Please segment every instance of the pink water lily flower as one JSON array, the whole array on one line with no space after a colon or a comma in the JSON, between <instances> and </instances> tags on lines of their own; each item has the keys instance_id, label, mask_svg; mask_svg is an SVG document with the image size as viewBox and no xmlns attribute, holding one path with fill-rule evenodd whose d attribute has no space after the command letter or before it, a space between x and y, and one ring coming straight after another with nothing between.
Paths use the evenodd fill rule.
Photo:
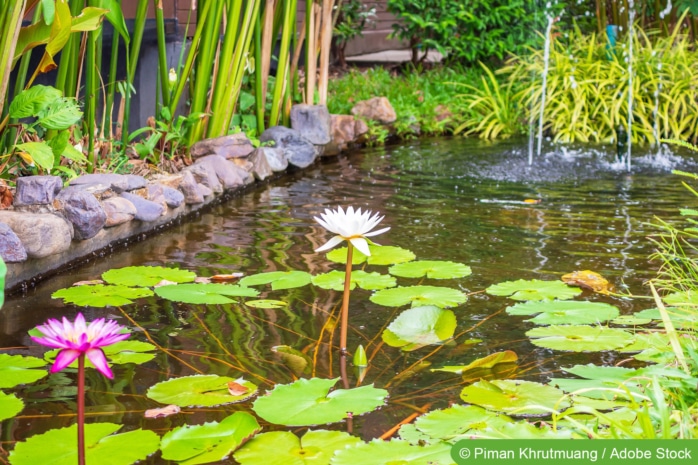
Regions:
<instances>
[{"instance_id":1,"label":"pink water lily flower","mask_svg":"<svg viewBox=\"0 0 698 465\"><path fill-rule=\"evenodd\" d=\"M371 211L362 212L361 208L355 210L351 206L347 208L346 212L340 207L335 210L327 209L318 217L313 217L317 222L329 231L337 234L326 243L314 251L321 252L331 249L345 240L348 241L362 253L367 256L371 255L366 238L378 235L388 231L390 227L384 228L377 231L371 231L383 220L384 216L379 216L378 213L371 215Z\"/></svg>"},{"instance_id":2,"label":"pink water lily flower","mask_svg":"<svg viewBox=\"0 0 698 465\"><path fill-rule=\"evenodd\" d=\"M114 320L96 319L87 325L82 314L78 313L73 324L63 316L62 322L55 319L50 319L44 324L37 327L44 337L30 336L33 341L45 346L61 349L56 358L50 370L51 373L61 371L82 355L86 355L98 371L110 379L114 378L102 348L129 338L130 334L123 331L124 327L119 325Z\"/></svg>"}]
</instances>

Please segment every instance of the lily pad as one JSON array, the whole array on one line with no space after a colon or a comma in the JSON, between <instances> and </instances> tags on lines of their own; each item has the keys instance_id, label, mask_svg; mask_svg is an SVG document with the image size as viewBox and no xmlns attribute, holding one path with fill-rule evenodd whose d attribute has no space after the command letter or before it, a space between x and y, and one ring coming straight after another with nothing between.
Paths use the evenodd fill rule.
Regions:
<instances>
[{"instance_id":1,"label":"lily pad","mask_svg":"<svg viewBox=\"0 0 698 465\"><path fill-rule=\"evenodd\" d=\"M445 366L440 368L432 369L431 372L448 372L461 375L469 371L476 369L490 369L499 364L505 364L514 363L519 359L515 352L507 350L508 351L497 352L476 360L467 365L459 366Z\"/></svg>"},{"instance_id":2,"label":"lily pad","mask_svg":"<svg viewBox=\"0 0 698 465\"><path fill-rule=\"evenodd\" d=\"M504 282L490 286L486 290L487 294L498 296L510 296L511 299L524 301L529 300L550 300L554 299L567 300L579 295L583 292L577 288L571 287L560 281L526 280L522 280Z\"/></svg>"},{"instance_id":3,"label":"lily pad","mask_svg":"<svg viewBox=\"0 0 698 465\"><path fill-rule=\"evenodd\" d=\"M610 321L612 324L624 326L641 326L646 325L652 322L652 318L641 318L636 315L622 315L613 319Z\"/></svg>"},{"instance_id":4,"label":"lily pad","mask_svg":"<svg viewBox=\"0 0 698 465\"><path fill-rule=\"evenodd\" d=\"M279 355L285 365L297 376L304 374L309 374L312 363L312 359L307 355L287 345L281 345L270 348L272 351Z\"/></svg>"},{"instance_id":5,"label":"lily pad","mask_svg":"<svg viewBox=\"0 0 698 465\"><path fill-rule=\"evenodd\" d=\"M506 309L507 313L514 315L529 315L540 314L535 317L528 320L536 324L544 325L567 324L587 324L603 322L615 318L619 315L619 310L614 306L604 303L584 301L566 301L555 300L551 301L531 301L520 303Z\"/></svg>"},{"instance_id":6,"label":"lily pad","mask_svg":"<svg viewBox=\"0 0 698 465\"><path fill-rule=\"evenodd\" d=\"M168 300L179 302L194 304L225 304L235 302L231 297L255 297L259 295L259 292L251 288L234 285L211 283L213 284L189 284L171 285L160 287L155 289L155 293L159 296Z\"/></svg>"},{"instance_id":7,"label":"lily pad","mask_svg":"<svg viewBox=\"0 0 698 465\"><path fill-rule=\"evenodd\" d=\"M0 354L0 388L11 388L21 384L30 384L46 376L48 370L35 368L44 368L47 363L43 360L35 357L16 355Z\"/></svg>"},{"instance_id":8,"label":"lily pad","mask_svg":"<svg viewBox=\"0 0 698 465\"><path fill-rule=\"evenodd\" d=\"M242 278L239 282L241 286L253 286L271 284L273 290L281 290L301 287L311 283L311 276L309 273L300 271L289 271L285 272L279 271L274 271L252 275Z\"/></svg>"},{"instance_id":9,"label":"lily pad","mask_svg":"<svg viewBox=\"0 0 698 465\"><path fill-rule=\"evenodd\" d=\"M122 427L121 425L109 423L93 423L84 425L86 464L130 465L138 461L143 460L158 450L160 439L156 433L139 429L119 434L112 434ZM9 456L9 462L13 465L74 465L78 462L77 443L77 424L66 428L53 429L41 434L35 435L22 442L17 442Z\"/></svg>"},{"instance_id":10,"label":"lily pad","mask_svg":"<svg viewBox=\"0 0 698 465\"><path fill-rule=\"evenodd\" d=\"M575 325L565 325L563 326L553 326L534 328L525 334L531 338L534 345L551 349L578 352L588 352L619 349L633 342L633 335L623 330L599 326Z\"/></svg>"},{"instance_id":11,"label":"lily pad","mask_svg":"<svg viewBox=\"0 0 698 465\"><path fill-rule=\"evenodd\" d=\"M698 307L698 292L690 291L686 291L684 292L677 292L664 296L662 300L669 306L683 306Z\"/></svg>"},{"instance_id":12,"label":"lily pad","mask_svg":"<svg viewBox=\"0 0 698 465\"><path fill-rule=\"evenodd\" d=\"M129 363L142 364L152 360L156 355L154 352L157 348L152 344L140 341L130 340L125 340L102 348L110 364L125 364ZM53 362L61 349L55 349L44 353L45 361ZM85 360L86 367L95 367L87 357ZM77 360L68 366L77 369L78 364Z\"/></svg>"},{"instance_id":13,"label":"lily pad","mask_svg":"<svg viewBox=\"0 0 698 465\"><path fill-rule=\"evenodd\" d=\"M535 382L519 380L496 380L490 381L482 380L464 388L461 392L460 397L464 402L481 406L487 409L517 415L541 415L548 414L553 410L562 410L570 406L569 401L563 399L564 393L560 390L550 386Z\"/></svg>"},{"instance_id":14,"label":"lily pad","mask_svg":"<svg viewBox=\"0 0 698 465\"><path fill-rule=\"evenodd\" d=\"M160 403L177 405L181 407L197 406L208 407L239 402L248 399L257 393L258 387L249 381L214 375L193 375L172 379L158 383L148 389L146 396ZM232 382L247 388L247 392L239 395L232 395L229 391L229 385Z\"/></svg>"},{"instance_id":15,"label":"lily pad","mask_svg":"<svg viewBox=\"0 0 698 465\"><path fill-rule=\"evenodd\" d=\"M328 465L334 452L363 442L359 438L344 432L336 431L317 430L315 431L308 431L299 439L294 433L280 431L264 433L256 436L234 454L234 459L242 465Z\"/></svg>"},{"instance_id":16,"label":"lily pad","mask_svg":"<svg viewBox=\"0 0 698 465\"><path fill-rule=\"evenodd\" d=\"M446 310L433 306L425 306L423 307L414 307L403 312L394 320L390 324L382 334L382 338L385 343L393 347L400 347L407 352L427 345L440 344L452 338L457 325L455 314L450 310Z\"/></svg>"},{"instance_id":17,"label":"lily pad","mask_svg":"<svg viewBox=\"0 0 698 465\"><path fill-rule=\"evenodd\" d=\"M364 443L337 451L329 463L333 465L407 465L450 465L455 463L450 455L451 445L443 443L432 444L423 446L413 445L406 441L400 440L383 441L379 440L374 440L368 443Z\"/></svg>"},{"instance_id":18,"label":"lily pad","mask_svg":"<svg viewBox=\"0 0 698 465\"><path fill-rule=\"evenodd\" d=\"M24 402L12 394L7 394L0 391L0 421L2 421L13 417L23 410L24 406Z\"/></svg>"},{"instance_id":19,"label":"lily pad","mask_svg":"<svg viewBox=\"0 0 698 465\"><path fill-rule=\"evenodd\" d=\"M340 378L330 379L310 378L312 379L300 379L290 384L276 386L264 396L255 400L253 410L262 418L271 423L289 426L306 426L338 422L351 415L355 416L364 414L384 405L388 392L369 385L351 389L339 389L329 392Z\"/></svg>"},{"instance_id":20,"label":"lily pad","mask_svg":"<svg viewBox=\"0 0 698 465\"><path fill-rule=\"evenodd\" d=\"M192 465L223 461L232 453L259 431L261 431L261 427L253 416L245 412L236 412L219 422L212 422L191 426L187 425L176 428L166 433L162 438L161 447L163 459L175 461L181 465Z\"/></svg>"},{"instance_id":21,"label":"lily pad","mask_svg":"<svg viewBox=\"0 0 698 465\"><path fill-rule=\"evenodd\" d=\"M132 304L135 299L152 296L154 292L147 288L130 287L119 285L106 285L98 284L73 287L61 289L52 294L52 298L61 299L65 302L81 306L97 307L120 306Z\"/></svg>"},{"instance_id":22,"label":"lily pad","mask_svg":"<svg viewBox=\"0 0 698 465\"><path fill-rule=\"evenodd\" d=\"M357 270L351 272L351 278L350 289L354 289L357 286L363 289L370 290L378 290L393 287L397 284L394 277L374 272L368 273L361 270ZM334 270L330 272L318 275L312 276L312 283L320 288L340 291L344 291L345 271Z\"/></svg>"},{"instance_id":23,"label":"lily pad","mask_svg":"<svg viewBox=\"0 0 698 465\"><path fill-rule=\"evenodd\" d=\"M467 301L467 296L462 292L453 288L430 286L408 286L381 290L374 293L369 299L376 304L392 307L398 307L403 305L412 304L413 307L431 305L444 308L457 306Z\"/></svg>"},{"instance_id":24,"label":"lily pad","mask_svg":"<svg viewBox=\"0 0 698 465\"><path fill-rule=\"evenodd\" d=\"M527 422L519 421L505 424L497 428L488 428L482 431L477 431L473 433L472 438L487 439L571 439L574 437L572 430L561 429L559 430L553 430L548 426L540 426ZM459 448L457 443L453 448Z\"/></svg>"},{"instance_id":25,"label":"lily pad","mask_svg":"<svg viewBox=\"0 0 698 465\"><path fill-rule=\"evenodd\" d=\"M432 411L418 418L415 422L415 427L421 432L431 437L452 443L460 439L474 430L483 430L487 428L492 428L496 429L507 423L514 421L505 414L489 411L475 405L454 405L445 409Z\"/></svg>"},{"instance_id":26,"label":"lily pad","mask_svg":"<svg viewBox=\"0 0 698 465\"><path fill-rule=\"evenodd\" d=\"M394 246L378 246L369 244L369 249L372 255L367 257L355 248L352 255L352 264L357 265L366 262L371 265L392 265L411 261L416 258L415 254L409 250ZM327 255L328 260L338 263L346 264L347 254L347 246L330 251Z\"/></svg>"},{"instance_id":27,"label":"lily pad","mask_svg":"<svg viewBox=\"0 0 698 465\"><path fill-rule=\"evenodd\" d=\"M102 274L102 277L107 283L132 287L152 287L164 280L179 283L193 282L196 277L196 273L186 270L156 266L133 266L110 270Z\"/></svg>"},{"instance_id":28,"label":"lily pad","mask_svg":"<svg viewBox=\"0 0 698 465\"><path fill-rule=\"evenodd\" d=\"M277 309L287 307L288 305L287 303L282 301L277 300L263 299L258 300L250 300L245 302L245 305L250 307L264 309Z\"/></svg>"},{"instance_id":29,"label":"lily pad","mask_svg":"<svg viewBox=\"0 0 698 465\"><path fill-rule=\"evenodd\" d=\"M433 279L452 279L465 277L471 275L472 271L470 267L466 265L449 261L414 261L395 265L389 268L389 273L395 276L410 278L416 278L427 277Z\"/></svg>"},{"instance_id":30,"label":"lily pad","mask_svg":"<svg viewBox=\"0 0 698 465\"><path fill-rule=\"evenodd\" d=\"M698 329L698 312L693 306L687 306L683 307L667 307L666 310L675 328L680 329ZM664 326L662 317L658 308L653 308L638 312L635 316L639 318L650 318L659 321L659 326L663 327Z\"/></svg>"}]
</instances>

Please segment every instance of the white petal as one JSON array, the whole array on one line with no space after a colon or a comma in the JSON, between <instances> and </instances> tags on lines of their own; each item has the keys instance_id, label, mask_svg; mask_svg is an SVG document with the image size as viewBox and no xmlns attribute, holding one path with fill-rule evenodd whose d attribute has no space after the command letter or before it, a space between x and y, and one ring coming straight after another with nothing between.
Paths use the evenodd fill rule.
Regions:
<instances>
[{"instance_id":1,"label":"white petal","mask_svg":"<svg viewBox=\"0 0 698 465\"><path fill-rule=\"evenodd\" d=\"M334 237L330 239L330 240L320 247L316 249L315 248L315 252L320 252L332 249L332 248L341 243L344 239L340 236L334 236Z\"/></svg>"},{"instance_id":2,"label":"white petal","mask_svg":"<svg viewBox=\"0 0 698 465\"><path fill-rule=\"evenodd\" d=\"M387 227L380 230L371 232L364 234L364 236L369 237L375 236L381 234L390 230L390 227Z\"/></svg>"},{"instance_id":3,"label":"white petal","mask_svg":"<svg viewBox=\"0 0 698 465\"><path fill-rule=\"evenodd\" d=\"M365 238L353 238L349 240L354 246L354 247L362 253L367 256L371 255L369 248L368 243Z\"/></svg>"}]
</instances>

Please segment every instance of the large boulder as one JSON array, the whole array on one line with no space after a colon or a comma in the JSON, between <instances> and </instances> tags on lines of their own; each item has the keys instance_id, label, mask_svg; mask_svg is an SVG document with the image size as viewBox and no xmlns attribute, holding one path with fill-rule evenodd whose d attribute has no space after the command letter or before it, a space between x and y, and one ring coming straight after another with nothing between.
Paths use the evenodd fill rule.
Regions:
<instances>
[{"instance_id":1,"label":"large boulder","mask_svg":"<svg viewBox=\"0 0 698 465\"><path fill-rule=\"evenodd\" d=\"M354 142L356 137L355 134L356 120L354 116L350 115L333 115L331 117L331 142L324 147L323 156L337 155L339 153L347 149L350 143Z\"/></svg>"},{"instance_id":2,"label":"large boulder","mask_svg":"<svg viewBox=\"0 0 698 465\"><path fill-rule=\"evenodd\" d=\"M136 208L132 202L122 197L113 197L103 201L102 205L107 217L105 228L116 226L133 220L137 212Z\"/></svg>"},{"instance_id":3,"label":"large boulder","mask_svg":"<svg viewBox=\"0 0 698 465\"><path fill-rule=\"evenodd\" d=\"M97 186L103 186L103 188L110 189L117 193L129 190L132 182L127 176L119 174L85 174L73 179L69 183L70 186L82 186L89 185L96 189L101 188Z\"/></svg>"},{"instance_id":4,"label":"large boulder","mask_svg":"<svg viewBox=\"0 0 698 465\"><path fill-rule=\"evenodd\" d=\"M249 159L252 165L251 171L256 179L262 181L274 174L274 172L263 150L257 148L252 154Z\"/></svg>"},{"instance_id":5,"label":"large boulder","mask_svg":"<svg viewBox=\"0 0 698 465\"><path fill-rule=\"evenodd\" d=\"M157 219L165 213L166 209L162 204L148 200L137 195L127 192L123 192L121 196L132 203L136 209L136 214L134 215L134 219L146 222L153 221Z\"/></svg>"},{"instance_id":6,"label":"large boulder","mask_svg":"<svg viewBox=\"0 0 698 465\"><path fill-rule=\"evenodd\" d=\"M80 189L74 188L67 188L60 192L56 199L59 211L61 211L67 220L73 224L75 238L79 240L84 240L94 237L106 224L107 216L102 207L95 197L91 194Z\"/></svg>"},{"instance_id":7,"label":"large boulder","mask_svg":"<svg viewBox=\"0 0 698 465\"><path fill-rule=\"evenodd\" d=\"M256 153L251 156L251 158L256 156L265 158L268 164L273 172L283 172L288 168L289 162L283 149L275 147L259 147L256 151Z\"/></svg>"},{"instance_id":8,"label":"large boulder","mask_svg":"<svg viewBox=\"0 0 698 465\"><path fill-rule=\"evenodd\" d=\"M20 239L8 225L4 223L0 223L0 256L4 261L8 263L25 261L27 258L27 253Z\"/></svg>"},{"instance_id":9,"label":"large boulder","mask_svg":"<svg viewBox=\"0 0 698 465\"><path fill-rule=\"evenodd\" d=\"M194 176L190 171L182 171L182 177L177 188L184 194L184 200L186 204L199 204L204 202L204 194Z\"/></svg>"},{"instance_id":10,"label":"large boulder","mask_svg":"<svg viewBox=\"0 0 698 465\"><path fill-rule=\"evenodd\" d=\"M201 159L197 160L197 162L190 166L186 167L183 171L190 172L194 177L197 183L201 184L209 188L214 193L218 194L222 193L224 189L215 170L212 163L206 161L210 155ZM221 158L217 156L212 156L221 160Z\"/></svg>"},{"instance_id":11,"label":"large boulder","mask_svg":"<svg viewBox=\"0 0 698 465\"><path fill-rule=\"evenodd\" d=\"M223 189L234 189L244 185L249 175L246 171L229 161L216 155L211 155L198 159L190 168L195 176L198 170L197 166L201 166L205 167L205 172L212 173L216 176L219 183ZM215 192L218 192L210 185L206 184L202 179L201 183L207 185Z\"/></svg>"},{"instance_id":12,"label":"large boulder","mask_svg":"<svg viewBox=\"0 0 698 465\"><path fill-rule=\"evenodd\" d=\"M301 135L299 131L281 126L274 126L264 131L260 137L260 142L274 142L275 147L282 149L287 159L290 164L299 168L305 168L311 165L315 161L318 152L315 146Z\"/></svg>"},{"instance_id":13,"label":"large boulder","mask_svg":"<svg viewBox=\"0 0 698 465\"><path fill-rule=\"evenodd\" d=\"M313 144L318 145L323 145L328 144L331 140L330 128L331 122L330 113L325 105L319 105L297 104L292 107L290 112L291 128L298 131L303 137Z\"/></svg>"},{"instance_id":14,"label":"large boulder","mask_svg":"<svg viewBox=\"0 0 698 465\"><path fill-rule=\"evenodd\" d=\"M72 238L72 227L66 220L54 214L46 213L39 214L33 213L9 211L0 211L0 222L7 224L15 233L24 247L29 258L42 258L67 251L70 247Z\"/></svg>"},{"instance_id":15,"label":"large boulder","mask_svg":"<svg viewBox=\"0 0 698 465\"><path fill-rule=\"evenodd\" d=\"M376 121L382 124L391 124L397 120L397 116L395 111L389 101L386 97L375 97L368 100L358 102L351 110L352 115L364 119Z\"/></svg>"},{"instance_id":16,"label":"large boulder","mask_svg":"<svg viewBox=\"0 0 698 465\"><path fill-rule=\"evenodd\" d=\"M16 193L14 199L14 206L47 205L52 204L56 196L62 189L62 181L60 177L56 176L29 176L16 178Z\"/></svg>"},{"instance_id":17,"label":"large boulder","mask_svg":"<svg viewBox=\"0 0 698 465\"><path fill-rule=\"evenodd\" d=\"M190 149L190 154L193 159L197 159L209 155L217 155L223 158L228 159L233 158L246 157L255 150L248 137L243 132L210 139L205 139L194 144Z\"/></svg>"}]
</instances>

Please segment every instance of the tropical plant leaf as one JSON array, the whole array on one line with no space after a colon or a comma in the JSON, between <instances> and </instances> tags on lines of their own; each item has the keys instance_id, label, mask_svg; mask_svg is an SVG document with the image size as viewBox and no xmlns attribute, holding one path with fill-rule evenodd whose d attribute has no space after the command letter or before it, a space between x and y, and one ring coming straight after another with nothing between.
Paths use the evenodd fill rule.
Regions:
<instances>
[{"instance_id":1,"label":"tropical plant leaf","mask_svg":"<svg viewBox=\"0 0 698 465\"><path fill-rule=\"evenodd\" d=\"M20 144L17 144L13 147L18 151L20 156L30 165L37 165L44 170L49 171L53 168L55 160L53 152L51 148L47 143L42 141L43 142L28 142Z\"/></svg>"},{"instance_id":2,"label":"tropical plant leaf","mask_svg":"<svg viewBox=\"0 0 698 465\"><path fill-rule=\"evenodd\" d=\"M245 305L250 307L264 309L277 309L287 307L289 304L283 301L266 299L261 299L259 300L249 300L244 302Z\"/></svg>"},{"instance_id":3,"label":"tropical plant leaf","mask_svg":"<svg viewBox=\"0 0 698 465\"><path fill-rule=\"evenodd\" d=\"M38 120L39 124L48 129L55 130L64 130L69 128L80 121L83 114L75 102L69 99L61 98L51 104Z\"/></svg>"},{"instance_id":4,"label":"tropical plant leaf","mask_svg":"<svg viewBox=\"0 0 698 465\"><path fill-rule=\"evenodd\" d=\"M271 347L272 352L276 353L282 360L285 365L297 376L310 373L310 368L312 365L312 359L307 355L287 345L282 345L278 346Z\"/></svg>"},{"instance_id":5,"label":"tropical plant leaf","mask_svg":"<svg viewBox=\"0 0 698 465\"><path fill-rule=\"evenodd\" d=\"M2 421L13 417L23 410L24 406L23 401L19 399L14 395L5 393L0 391L0 421Z\"/></svg>"},{"instance_id":6,"label":"tropical plant leaf","mask_svg":"<svg viewBox=\"0 0 698 465\"><path fill-rule=\"evenodd\" d=\"M368 273L361 270L356 270L351 272L351 278L350 289L354 289L357 286L363 289L370 290L378 290L393 287L397 284L394 277L374 272ZM330 272L318 275L312 276L312 283L320 288L340 291L344 291L345 271L334 270Z\"/></svg>"},{"instance_id":7,"label":"tropical plant leaf","mask_svg":"<svg viewBox=\"0 0 698 465\"><path fill-rule=\"evenodd\" d=\"M450 465L454 463L450 455L451 445L440 443L423 446L413 445L406 441L398 440L385 441L379 440L374 440L368 443L363 443L337 451L329 463L333 465L393 465L398 464L421 465L433 465L438 464Z\"/></svg>"},{"instance_id":8,"label":"tropical plant leaf","mask_svg":"<svg viewBox=\"0 0 698 465\"><path fill-rule=\"evenodd\" d=\"M196 274L190 271L176 268L169 268L158 266L133 266L109 270L101 275L106 283L133 287L152 287L164 280L176 283L187 283L192 282L196 279Z\"/></svg>"},{"instance_id":9,"label":"tropical plant leaf","mask_svg":"<svg viewBox=\"0 0 698 465\"><path fill-rule=\"evenodd\" d=\"M39 85L35 85L21 92L13 98L9 108L10 117L16 119L29 118L37 115L45 109L52 103L62 97L62 92L54 87Z\"/></svg>"},{"instance_id":10,"label":"tropical plant leaf","mask_svg":"<svg viewBox=\"0 0 698 465\"><path fill-rule=\"evenodd\" d=\"M415 254L409 250L394 246L377 246L369 243L369 248L371 256L367 257L355 248L352 255L352 264L357 265L366 262L370 265L392 265L400 263L408 262L416 258ZM347 247L333 249L333 250L327 253L327 259L337 263L346 264L347 254Z\"/></svg>"},{"instance_id":11,"label":"tropical plant leaf","mask_svg":"<svg viewBox=\"0 0 698 465\"><path fill-rule=\"evenodd\" d=\"M388 394L387 390L374 388L371 384L352 389L339 389L329 392L340 378L330 379L310 378L312 379L300 379L290 384L276 386L264 396L256 399L253 406L255 413L268 422L289 426L308 426L338 422L351 415L356 416L369 412L383 405Z\"/></svg>"},{"instance_id":12,"label":"tropical plant leaf","mask_svg":"<svg viewBox=\"0 0 698 465\"><path fill-rule=\"evenodd\" d=\"M376 304L392 307L396 307L409 304L413 306L425 306L432 305L444 308L456 306L461 304L467 301L467 297L463 292L451 288L431 286L412 286L408 287L400 287L381 290L374 293L369 299Z\"/></svg>"},{"instance_id":13,"label":"tropical plant leaf","mask_svg":"<svg viewBox=\"0 0 698 465\"><path fill-rule=\"evenodd\" d=\"M385 343L393 347L399 347L406 351L414 350L427 345L440 344L452 338L457 325L455 314L451 310L447 310L434 306L426 306L422 307L414 307L404 311L394 320L390 324L382 334L382 338Z\"/></svg>"},{"instance_id":14,"label":"tropical plant leaf","mask_svg":"<svg viewBox=\"0 0 698 465\"><path fill-rule=\"evenodd\" d=\"M241 378L237 379L215 375L193 375L168 380L154 385L148 389L146 396L160 403L177 405L181 407L190 407L197 406L208 407L239 402L248 399L257 393L258 387L254 384ZM247 392L239 395L232 395L229 391L229 385L232 382L247 388Z\"/></svg>"},{"instance_id":15,"label":"tropical plant leaf","mask_svg":"<svg viewBox=\"0 0 698 465\"><path fill-rule=\"evenodd\" d=\"M52 298L61 298L67 303L72 303L79 306L100 307L131 305L135 299L152 296L154 291L146 288L138 288L115 285L106 285L98 284L94 285L79 286L61 289L52 294Z\"/></svg>"},{"instance_id":16,"label":"tropical plant leaf","mask_svg":"<svg viewBox=\"0 0 698 465\"><path fill-rule=\"evenodd\" d=\"M398 264L390 267L389 273L395 276L410 278L420 278L425 276L432 279L452 279L465 277L470 275L472 271L470 267L463 264L447 261L415 261L411 262Z\"/></svg>"},{"instance_id":17,"label":"tropical plant leaf","mask_svg":"<svg viewBox=\"0 0 698 465\"><path fill-rule=\"evenodd\" d=\"M277 290L290 289L305 286L311 282L311 276L309 273L300 271L289 271L285 272L279 271L274 271L247 276L241 279L239 284L242 286L253 286L271 284L273 290Z\"/></svg>"},{"instance_id":18,"label":"tropical plant leaf","mask_svg":"<svg viewBox=\"0 0 698 465\"><path fill-rule=\"evenodd\" d=\"M539 300L554 299L567 300L579 295L583 291L571 287L560 281L533 280L521 280L504 282L487 287L486 292L491 295L502 296L508 296L515 300Z\"/></svg>"},{"instance_id":19,"label":"tropical plant leaf","mask_svg":"<svg viewBox=\"0 0 698 465\"><path fill-rule=\"evenodd\" d=\"M584 325L567 325L561 326L556 325L552 326L535 328L525 334L531 338L534 345L551 349L579 352L610 350L623 348L633 341L633 335L623 330L599 326L595 327Z\"/></svg>"},{"instance_id":20,"label":"tropical plant leaf","mask_svg":"<svg viewBox=\"0 0 698 465\"><path fill-rule=\"evenodd\" d=\"M163 286L155 289L155 294L168 300L192 304L225 304L235 302L231 297L255 297L259 295L258 291L254 289L246 287L234 285L210 283L212 284L183 284Z\"/></svg>"},{"instance_id":21,"label":"tropical plant leaf","mask_svg":"<svg viewBox=\"0 0 698 465\"><path fill-rule=\"evenodd\" d=\"M552 411L568 408L571 404L564 398L564 394L561 390L540 383L520 380L496 380L490 381L482 380L464 388L461 392L460 397L464 402L481 406L487 409L517 415L537 415L548 414Z\"/></svg>"},{"instance_id":22,"label":"tropical plant leaf","mask_svg":"<svg viewBox=\"0 0 698 465\"><path fill-rule=\"evenodd\" d=\"M21 384L30 384L46 376L48 370L35 368L44 368L47 363L43 360L35 357L16 355L0 354L0 388L11 388Z\"/></svg>"},{"instance_id":23,"label":"tropical plant leaf","mask_svg":"<svg viewBox=\"0 0 698 465\"><path fill-rule=\"evenodd\" d=\"M187 425L176 428L166 433L162 438L161 447L163 459L175 461L181 465L192 465L223 461L233 452L262 429L253 416L245 412L236 412L219 422L211 422L193 426Z\"/></svg>"},{"instance_id":24,"label":"tropical plant leaf","mask_svg":"<svg viewBox=\"0 0 698 465\"><path fill-rule=\"evenodd\" d=\"M525 321L530 321L534 323L543 325L566 324L585 324L598 323L612 319L619 315L619 310L614 306L604 303L584 301L564 301L555 300L551 301L529 301L524 303L520 303L506 309L507 313L514 315L529 315L538 314L540 315Z\"/></svg>"},{"instance_id":25,"label":"tropical plant leaf","mask_svg":"<svg viewBox=\"0 0 698 465\"><path fill-rule=\"evenodd\" d=\"M469 371L476 369L490 369L499 364L506 364L518 362L518 357L515 352L507 350L508 351L497 352L476 360L467 365L461 366L446 366L439 368L432 369L431 372L448 372L461 375Z\"/></svg>"},{"instance_id":26,"label":"tropical plant leaf","mask_svg":"<svg viewBox=\"0 0 698 465\"><path fill-rule=\"evenodd\" d=\"M454 405L445 409L431 411L417 418L415 425L416 429L432 438L442 440L451 443L463 438L469 432L473 430L483 430L487 428L498 428L507 423L514 421L505 414L489 411L475 405Z\"/></svg>"},{"instance_id":27,"label":"tropical plant leaf","mask_svg":"<svg viewBox=\"0 0 698 465\"><path fill-rule=\"evenodd\" d=\"M264 433L256 436L234 454L234 459L242 465L326 465L330 463L330 459L335 452L362 442L359 438L344 432L336 431L317 430L315 431L307 431L300 439L293 433L280 431Z\"/></svg>"}]
</instances>

